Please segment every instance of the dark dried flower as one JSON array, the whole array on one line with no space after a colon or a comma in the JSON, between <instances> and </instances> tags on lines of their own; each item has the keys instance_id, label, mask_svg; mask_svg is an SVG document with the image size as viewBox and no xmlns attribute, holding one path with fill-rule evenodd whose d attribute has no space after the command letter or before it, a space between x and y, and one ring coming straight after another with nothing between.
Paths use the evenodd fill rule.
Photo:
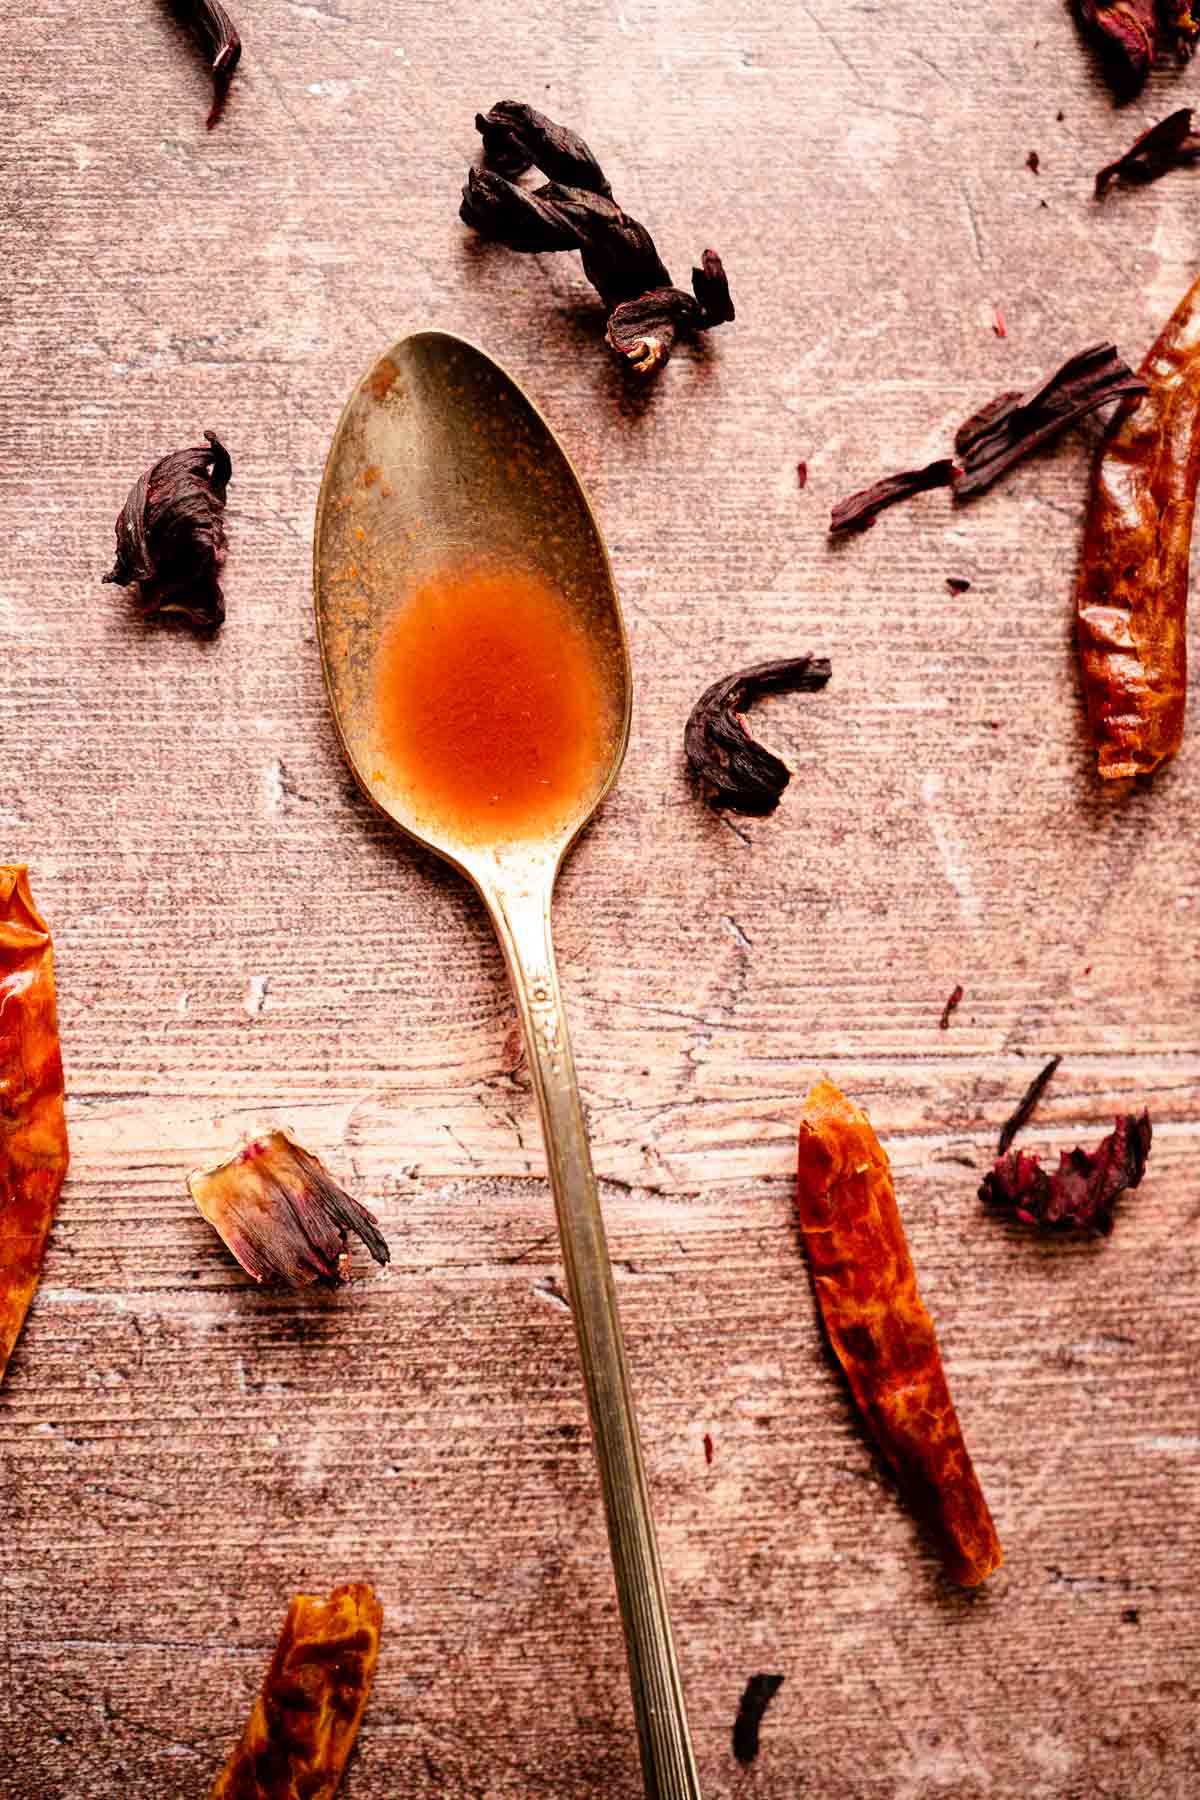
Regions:
<instances>
[{"instance_id":1,"label":"dark dried flower","mask_svg":"<svg viewBox=\"0 0 1200 1800\"><path fill-rule=\"evenodd\" d=\"M229 15L218 0L170 0L173 10L180 19L191 31L209 62L214 86L214 101L207 120L208 129L212 128L220 116L242 49L240 37Z\"/></svg>"},{"instance_id":2,"label":"dark dried flower","mask_svg":"<svg viewBox=\"0 0 1200 1800\"><path fill-rule=\"evenodd\" d=\"M882 478L870 486L851 495L834 506L831 513L830 532L861 531L872 525L879 513L898 502L925 491L951 485L955 474L955 465L952 459L939 459L917 470L904 471Z\"/></svg>"},{"instance_id":3,"label":"dark dried flower","mask_svg":"<svg viewBox=\"0 0 1200 1800\"><path fill-rule=\"evenodd\" d=\"M300 1287L321 1283L333 1285L349 1280L348 1233L359 1236L376 1262L385 1265L391 1258L375 1217L336 1184L318 1160L279 1129L249 1143L229 1160L208 1171L195 1171L187 1182L197 1207L254 1281Z\"/></svg>"},{"instance_id":4,"label":"dark dried flower","mask_svg":"<svg viewBox=\"0 0 1200 1800\"><path fill-rule=\"evenodd\" d=\"M1002 393L961 424L955 436L955 449L960 467L953 480L955 498L962 501L983 492L1011 467L1089 413L1111 401L1145 393L1148 385L1120 359L1114 345L1102 342L1070 358L1040 386L1023 395L1016 392Z\"/></svg>"},{"instance_id":5,"label":"dark dried flower","mask_svg":"<svg viewBox=\"0 0 1200 1800\"><path fill-rule=\"evenodd\" d=\"M135 483L116 522L117 560L103 581L137 588L142 611L149 617L160 612L183 612L196 627L213 632L224 622L225 610L219 579L226 552L224 514L227 486L231 476L231 459L214 432L204 432L207 443L165 455Z\"/></svg>"},{"instance_id":6,"label":"dark dried flower","mask_svg":"<svg viewBox=\"0 0 1200 1800\"><path fill-rule=\"evenodd\" d=\"M523 103L504 101L497 103L488 114L476 114L475 124L482 137L484 157L489 168L514 180L536 165L551 181L611 197L611 189L593 153L581 137Z\"/></svg>"},{"instance_id":7,"label":"dark dried flower","mask_svg":"<svg viewBox=\"0 0 1200 1800\"><path fill-rule=\"evenodd\" d=\"M808 463L804 460L799 460L796 466L797 480L799 489L802 491L806 488L808 479Z\"/></svg>"},{"instance_id":8,"label":"dark dried flower","mask_svg":"<svg viewBox=\"0 0 1200 1800\"><path fill-rule=\"evenodd\" d=\"M756 1674L749 1679L740 1701L732 1733L732 1747L735 1758L743 1765L750 1765L758 1757L760 1727L764 1714L785 1678L780 1674Z\"/></svg>"},{"instance_id":9,"label":"dark dried flower","mask_svg":"<svg viewBox=\"0 0 1200 1800\"><path fill-rule=\"evenodd\" d=\"M759 696L770 693L819 691L830 679L832 666L827 658L806 656L793 659L765 662L718 680L705 690L691 711L685 731L685 754L712 805L760 817L774 810L791 777L785 765L750 736L740 715Z\"/></svg>"},{"instance_id":10,"label":"dark dried flower","mask_svg":"<svg viewBox=\"0 0 1200 1800\"><path fill-rule=\"evenodd\" d=\"M1097 173L1095 184L1095 199L1100 200L1114 181L1136 184L1150 183L1173 169L1190 165L1200 159L1200 135L1192 131L1192 108L1181 108L1142 133L1124 153Z\"/></svg>"},{"instance_id":11,"label":"dark dried flower","mask_svg":"<svg viewBox=\"0 0 1200 1800\"><path fill-rule=\"evenodd\" d=\"M1040 158L1037 150L1030 150L1027 155L1026 160L1026 166L1033 174L1038 174L1040 170Z\"/></svg>"},{"instance_id":12,"label":"dark dried flower","mask_svg":"<svg viewBox=\"0 0 1200 1800\"><path fill-rule=\"evenodd\" d=\"M1096 46L1112 86L1121 96L1129 96L1141 88L1157 57L1173 52L1182 59L1190 54L1200 30L1192 16L1191 0L1076 0L1081 24Z\"/></svg>"},{"instance_id":13,"label":"dark dried flower","mask_svg":"<svg viewBox=\"0 0 1200 1800\"><path fill-rule=\"evenodd\" d=\"M1062 1058L1058 1054L1049 1060L1029 1084L1017 1105L1002 1127L998 1139L998 1155L1003 1157L1019 1131L1032 1115L1041 1097L1060 1064Z\"/></svg>"},{"instance_id":14,"label":"dark dried flower","mask_svg":"<svg viewBox=\"0 0 1200 1800\"><path fill-rule=\"evenodd\" d=\"M960 595L970 591L972 582L964 577L946 577L946 585L949 592L953 595Z\"/></svg>"},{"instance_id":15,"label":"dark dried flower","mask_svg":"<svg viewBox=\"0 0 1200 1800\"><path fill-rule=\"evenodd\" d=\"M486 168L469 171L460 209L462 221L486 237L519 252L580 250L584 271L609 311L607 341L637 374L653 375L666 364L679 332L707 331L735 317L724 269L716 252L707 249L692 276L692 295L675 287L647 229L623 211L611 197L611 188L589 147L576 135L520 102L503 101L475 119L483 140ZM514 179L534 165L552 179L534 189L518 187Z\"/></svg>"},{"instance_id":16,"label":"dark dried flower","mask_svg":"<svg viewBox=\"0 0 1200 1800\"><path fill-rule=\"evenodd\" d=\"M1078 1147L1061 1155L1058 1171L1048 1176L1036 1157L1017 1150L999 1159L978 1190L984 1204L1012 1211L1023 1222L1049 1232L1079 1230L1107 1235L1112 1231L1114 1203L1123 1191L1137 1188L1142 1179L1151 1146L1152 1132L1148 1110L1118 1117L1113 1132L1091 1153Z\"/></svg>"}]
</instances>

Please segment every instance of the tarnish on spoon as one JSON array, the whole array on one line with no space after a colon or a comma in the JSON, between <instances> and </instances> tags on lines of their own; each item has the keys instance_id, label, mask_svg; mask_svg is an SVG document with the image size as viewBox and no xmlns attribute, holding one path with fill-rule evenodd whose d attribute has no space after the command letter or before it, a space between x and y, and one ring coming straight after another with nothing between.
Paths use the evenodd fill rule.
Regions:
<instances>
[{"instance_id":1,"label":"tarnish on spoon","mask_svg":"<svg viewBox=\"0 0 1200 1800\"><path fill-rule=\"evenodd\" d=\"M616 778L628 740L631 690L627 644L606 549L577 475L549 427L510 376L479 349L444 332L424 331L406 337L376 361L350 397L330 448L317 511L313 575L318 638L333 713L347 758L362 789L398 826L458 868L476 886L499 936L520 1015L541 1120L602 1488L626 1644L646 1795L652 1800L699 1800L699 1788L670 1626L608 1252L553 954L550 918L552 889L564 855ZM387 753L380 727L379 686L383 649L408 608L463 591L461 572L481 569L484 582L507 567L563 608L563 629L585 648L596 678L602 726L594 766L558 810L490 835L485 822L447 809Z\"/></svg>"}]
</instances>

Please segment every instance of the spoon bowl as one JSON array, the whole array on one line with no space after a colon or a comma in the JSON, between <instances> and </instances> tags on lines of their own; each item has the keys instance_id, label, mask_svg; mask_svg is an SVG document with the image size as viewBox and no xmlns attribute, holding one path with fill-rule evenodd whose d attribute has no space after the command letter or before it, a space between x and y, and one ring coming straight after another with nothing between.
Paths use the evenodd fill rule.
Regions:
<instances>
[{"instance_id":1,"label":"spoon bowl","mask_svg":"<svg viewBox=\"0 0 1200 1800\"><path fill-rule=\"evenodd\" d=\"M474 884L497 930L520 1015L543 1131L621 1608L645 1789L649 1800L700 1800L607 1248L553 952L549 910L562 857L617 777L628 739L631 696L628 650L608 556L579 480L552 431L509 375L477 348L443 332L424 331L405 338L375 362L345 407L329 454L317 511L314 578L318 638L333 713L349 763L365 792L401 829L449 861ZM468 809L450 805L423 763L395 755L387 723L390 670L405 681L439 633L443 654L471 583L490 598L459 665L453 662L436 706L421 703L435 689L404 686L401 724L427 741L438 734L484 765L485 788ZM583 757L566 785L528 812L489 811L490 766L479 745L493 742L503 763L507 732L527 739L534 789L560 746L538 744L538 718L566 717L557 703L576 664L589 699ZM543 689L504 687L493 668L521 655L517 598L533 593L536 616L549 621L552 663ZM482 640L504 626L511 640L498 651ZM473 685L489 710L473 711ZM440 611L424 611L433 592Z\"/></svg>"}]
</instances>

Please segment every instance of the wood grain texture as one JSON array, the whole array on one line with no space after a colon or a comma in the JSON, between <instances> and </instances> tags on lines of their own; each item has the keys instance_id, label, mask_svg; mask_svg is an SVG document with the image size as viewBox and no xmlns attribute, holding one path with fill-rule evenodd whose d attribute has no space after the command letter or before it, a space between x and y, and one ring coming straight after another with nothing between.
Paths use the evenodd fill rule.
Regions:
<instances>
[{"instance_id":1,"label":"wood grain texture","mask_svg":"<svg viewBox=\"0 0 1200 1800\"><path fill-rule=\"evenodd\" d=\"M389 1629L346 1800L636 1796L637 1770L612 1587L539 1142L499 955L465 889L373 816L352 790L327 717L310 616L310 539L323 456L351 382L395 335L425 322L466 333L502 357L562 434L605 527L630 628L638 694L626 773L566 872L556 916L563 974L606 1208L706 1799L1189 1800L1199 1789L1200 1300L1197 727L1150 789L1104 794L1093 773L1071 643L1071 600L1094 422L963 511L930 494L841 548L826 542L828 505L886 470L930 459L974 405L1109 335L1136 362L1195 273L1195 176L1091 202L1093 171L1195 87L1169 70L1118 114L1059 0L1012 8L832 0L593 0L490 11L451 0L262 0L239 19L246 48L222 123L206 133L209 78L156 0L35 9L3 35L4 357L0 363L0 861L25 861L54 936L73 1157L40 1291L0 1392L2 1800L202 1797L242 1727L290 1594L372 1580ZM892 1162L920 1284L1007 1562L981 1596L950 1591L873 1458L823 1345L793 1222L792 1172L801 1099L822 1071L867 1109ZM708 243L724 255L740 316L643 392L625 383L575 258L519 258L474 242L455 218L476 109L511 94L581 130L679 280ZM190 1204L184 1176L273 1122L290 1127L384 1223L394 1263L331 1300L255 1293ZM138 621L104 574L117 510L142 467L207 427L230 446L228 622L215 643ZM974 1195L1001 1119L1050 1051L1064 1062L1025 1142L1055 1152L1146 1103L1156 1122L1150 1170L1106 1244L1043 1244L983 1216ZM833 658L825 693L764 704L758 726L795 775L774 818L725 822L698 806L682 769L681 730L700 688L735 665L808 651ZM732 1761L729 1730L748 1675L784 1673L750 1777ZM955 982L966 994L947 1033L937 1020Z\"/></svg>"}]
</instances>

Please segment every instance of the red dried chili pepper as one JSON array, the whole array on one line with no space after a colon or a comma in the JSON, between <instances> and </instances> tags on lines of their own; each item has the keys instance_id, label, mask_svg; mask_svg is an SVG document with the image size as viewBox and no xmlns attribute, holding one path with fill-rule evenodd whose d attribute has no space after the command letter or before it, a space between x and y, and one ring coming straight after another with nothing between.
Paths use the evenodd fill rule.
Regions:
<instances>
[{"instance_id":1,"label":"red dried chili pepper","mask_svg":"<svg viewBox=\"0 0 1200 1800\"><path fill-rule=\"evenodd\" d=\"M68 1163L63 1077L57 1026L51 938L30 894L26 868L0 865L0 1380L39 1281L45 1247Z\"/></svg>"},{"instance_id":2,"label":"red dried chili pepper","mask_svg":"<svg viewBox=\"0 0 1200 1800\"><path fill-rule=\"evenodd\" d=\"M293 1597L273 1656L241 1740L212 1789L209 1800L332 1800L355 1741L375 1676L383 1613L371 1585L347 1584L333 1589L328 1600L301 1594Z\"/></svg>"},{"instance_id":3,"label":"red dried chili pepper","mask_svg":"<svg viewBox=\"0 0 1200 1800\"><path fill-rule=\"evenodd\" d=\"M1183 736L1187 675L1186 634L1189 557L1200 462L1200 278L1196 279L1141 365L1149 391L1121 406L1103 442L1095 466L1076 600L1078 649L1100 776L1112 779L1149 773L1176 753Z\"/></svg>"},{"instance_id":4,"label":"red dried chili pepper","mask_svg":"<svg viewBox=\"0 0 1200 1800\"><path fill-rule=\"evenodd\" d=\"M980 1583L1004 1560L995 1528L965 1445L942 1365L933 1324L920 1298L886 1156L865 1114L827 1080L811 1089L799 1130L798 1207L814 1285L827 1331L864 1420L914 1508L936 1537L949 1578L966 1587Z\"/></svg>"}]
</instances>

